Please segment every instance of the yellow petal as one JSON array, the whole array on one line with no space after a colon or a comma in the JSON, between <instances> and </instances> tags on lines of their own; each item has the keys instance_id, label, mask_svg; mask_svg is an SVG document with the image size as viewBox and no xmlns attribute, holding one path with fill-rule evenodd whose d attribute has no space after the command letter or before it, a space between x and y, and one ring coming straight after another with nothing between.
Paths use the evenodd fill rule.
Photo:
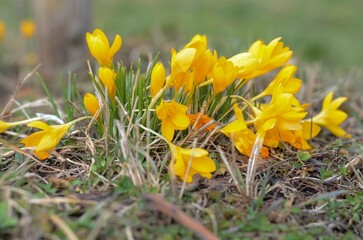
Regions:
<instances>
[{"instance_id":1,"label":"yellow petal","mask_svg":"<svg viewBox=\"0 0 363 240\"><path fill-rule=\"evenodd\" d=\"M267 131L273 128L275 125L277 121L276 118L271 118L273 119L270 119L264 123L262 129L264 130L262 131Z\"/></svg>"},{"instance_id":2,"label":"yellow petal","mask_svg":"<svg viewBox=\"0 0 363 240\"><path fill-rule=\"evenodd\" d=\"M190 120L185 113L179 112L180 111L176 112L175 113L173 117L172 116L172 121L175 126L175 129L182 130L186 129L189 125L190 124Z\"/></svg>"},{"instance_id":3,"label":"yellow petal","mask_svg":"<svg viewBox=\"0 0 363 240\"><path fill-rule=\"evenodd\" d=\"M333 92L329 92L325 97L323 101L322 109L323 107L323 109L327 109L330 105L332 101L333 96Z\"/></svg>"},{"instance_id":4,"label":"yellow petal","mask_svg":"<svg viewBox=\"0 0 363 240\"><path fill-rule=\"evenodd\" d=\"M185 72L190 68L193 61L196 53L196 49L192 48L185 48L187 49L183 49L176 54L175 57L175 62L176 66L180 72Z\"/></svg>"},{"instance_id":5,"label":"yellow petal","mask_svg":"<svg viewBox=\"0 0 363 240\"><path fill-rule=\"evenodd\" d=\"M11 125L11 124L0 120L0 133L1 133L5 131L12 126Z\"/></svg>"},{"instance_id":6,"label":"yellow petal","mask_svg":"<svg viewBox=\"0 0 363 240\"><path fill-rule=\"evenodd\" d=\"M122 45L122 38L117 34L109 51L109 57L112 58L113 58L115 54L116 54L118 50L119 51Z\"/></svg>"},{"instance_id":7,"label":"yellow petal","mask_svg":"<svg viewBox=\"0 0 363 240\"><path fill-rule=\"evenodd\" d=\"M216 170L216 166L214 162L211 158L207 157L199 157L201 158L196 157L194 158L192 158L192 160L191 167L198 172L213 172ZM185 157L184 160L186 160ZM188 160L189 162L189 159Z\"/></svg>"},{"instance_id":8,"label":"yellow petal","mask_svg":"<svg viewBox=\"0 0 363 240\"><path fill-rule=\"evenodd\" d=\"M163 137L164 136L168 142L171 142L173 138L174 134L174 132L173 123L168 119L164 119L166 120L162 121L161 128Z\"/></svg>"},{"instance_id":9,"label":"yellow petal","mask_svg":"<svg viewBox=\"0 0 363 240\"><path fill-rule=\"evenodd\" d=\"M201 148L187 149L179 147L178 150L182 155L184 160L190 158L191 154L192 155L196 158L200 158L203 157L208 156L208 151L205 150ZM189 161L188 159L187 161Z\"/></svg>"},{"instance_id":10,"label":"yellow petal","mask_svg":"<svg viewBox=\"0 0 363 240\"><path fill-rule=\"evenodd\" d=\"M158 118L163 121L167 116L168 110L167 112L167 107L165 106L165 102L162 100L159 106L156 107L156 113Z\"/></svg>"},{"instance_id":11,"label":"yellow petal","mask_svg":"<svg viewBox=\"0 0 363 240\"><path fill-rule=\"evenodd\" d=\"M84 97L84 104L86 109L90 112L92 116L96 115L96 114L99 109L99 104L98 99L94 95L90 93L86 93Z\"/></svg>"},{"instance_id":12,"label":"yellow petal","mask_svg":"<svg viewBox=\"0 0 363 240\"><path fill-rule=\"evenodd\" d=\"M110 48L109 43L109 42L106 35L105 34L101 29L97 28L93 31L93 35L98 38L100 39L107 49L109 49Z\"/></svg>"},{"instance_id":13,"label":"yellow petal","mask_svg":"<svg viewBox=\"0 0 363 240\"><path fill-rule=\"evenodd\" d=\"M223 132L224 131L230 134L231 134L244 131L247 131L247 127L246 123L242 120L237 120L232 122L223 128Z\"/></svg>"},{"instance_id":14,"label":"yellow petal","mask_svg":"<svg viewBox=\"0 0 363 240\"><path fill-rule=\"evenodd\" d=\"M50 153L48 152L44 152L34 151L33 153L40 159L38 160L43 160L47 159L50 155Z\"/></svg>"},{"instance_id":15,"label":"yellow petal","mask_svg":"<svg viewBox=\"0 0 363 240\"><path fill-rule=\"evenodd\" d=\"M164 67L162 63L158 62L154 67L151 74L151 78L150 91L152 96L154 96L161 90L164 85L166 78L166 72Z\"/></svg>"},{"instance_id":16,"label":"yellow petal","mask_svg":"<svg viewBox=\"0 0 363 240\"><path fill-rule=\"evenodd\" d=\"M304 120L303 122L302 120L303 132L303 137L306 139L310 139L315 137L316 136L317 136L321 129L318 125L311 122L311 120Z\"/></svg>"},{"instance_id":17,"label":"yellow petal","mask_svg":"<svg viewBox=\"0 0 363 240\"><path fill-rule=\"evenodd\" d=\"M25 146L26 147L33 147L37 146L46 133L45 131L40 131L38 132L32 133L32 134L28 136L21 140L21 144L22 142Z\"/></svg>"},{"instance_id":18,"label":"yellow petal","mask_svg":"<svg viewBox=\"0 0 363 240\"><path fill-rule=\"evenodd\" d=\"M35 121L31 122L26 126L31 127L41 129L48 131L50 129L51 129L47 124L41 121Z\"/></svg>"}]
</instances>

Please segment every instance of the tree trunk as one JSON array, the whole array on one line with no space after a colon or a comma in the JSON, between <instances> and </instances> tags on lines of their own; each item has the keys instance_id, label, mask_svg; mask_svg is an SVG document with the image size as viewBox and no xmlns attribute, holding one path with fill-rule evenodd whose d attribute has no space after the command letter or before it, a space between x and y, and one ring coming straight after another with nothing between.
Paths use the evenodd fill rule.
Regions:
<instances>
[{"instance_id":1,"label":"tree trunk","mask_svg":"<svg viewBox=\"0 0 363 240\"><path fill-rule=\"evenodd\" d=\"M86 65L87 47L85 37L86 31L91 31L92 13L92 0L33 0L34 5L37 31L36 36L37 52L38 60L42 65L40 71L42 76L48 83L53 82L59 82L60 73L64 73L64 77L69 72L80 74L87 74ZM50 86L54 90L60 85Z\"/></svg>"}]
</instances>

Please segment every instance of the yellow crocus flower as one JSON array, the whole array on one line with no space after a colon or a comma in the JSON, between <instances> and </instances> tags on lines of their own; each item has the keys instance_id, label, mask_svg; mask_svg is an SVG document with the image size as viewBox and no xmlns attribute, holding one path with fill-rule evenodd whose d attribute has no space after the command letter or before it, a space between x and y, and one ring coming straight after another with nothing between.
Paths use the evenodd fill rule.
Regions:
<instances>
[{"instance_id":1,"label":"yellow crocus flower","mask_svg":"<svg viewBox=\"0 0 363 240\"><path fill-rule=\"evenodd\" d=\"M41 121L33 121L26 126L41 129L41 131L36 132L28 136L21 141L26 147L33 147L35 148L33 152L40 160L46 160L50 155L50 153L64 136L75 122L75 121L70 122L65 124L57 125L49 125Z\"/></svg>"},{"instance_id":2,"label":"yellow crocus flower","mask_svg":"<svg viewBox=\"0 0 363 240\"><path fill-rule=\"evenodd\" d=\"M257 41L252 44L249 49L247 53L241 53L234 56L230 59L235 62L239 70L237 76L241 79L249 80L262 75L274 69L284 65L292 56L293 52L287 47L284 47L284 43L280 41L281 37L272 40L267 46L263 41Z\"/></svg>"},{"instance_id":3,"label":"yellow crocus flower","mask_svg":"<svg viewBox=\"0 0 363 240\"><path fill-rule=\"evenodd\" d=\"M0 20L0 41L4 38L6 30L6 26L4 22Z\"/></svg>"},{"instance_id":4,"label":"yellow crocus flower","mask_svg":"<svg viewBox=\"0 0 363 240\"><path fill-rule=\"evenodd\" d=\"M162 63L161 62L157 62L159 63L156 63L151 73L150 90L150 92L153 97L161 90L165 83L166 77L166 72L164 67Z\"/></svg>"},{"instance_id":5,"label":"yellow crocus flower","mask_svg":"<svg viewBox=\"0 0 363 240\"><path fill-rule=\"evenodd\" d=\"M99 78L101 81L104 87L107 88L108 93L109 97L112 101L115 99L116 92L116 88L115 83L117 74L116 73L114 70L106 67L100 67L98 73Z\"/></svg>"},{"instance_id":6,"label":"yellow crocus flower","mask_svg":"<svg viewBox=\"0 0 363 240\"><path fill-rule=\"evenodd\" d=\"M188 109L188 107L184 105L178 103L174 101L168 102L164 102L163 99L160 104L156 109L156 113L158 118L162 121L161 126L162 134L166 139L166 140L170 142L173 138L175 129L176 130L183 130L187 128L190 122L190 121L186 113Z\"/></svg>"},{"instance_id":7,"label":"yellow crocus flower","mask_svg":"<svg viewBox=\"0 0 363 240\"><path fill-rule=\"evenodd\" d=\"M86 38L89 50L92 55L98 62L101 66L106 67L110 67L114 56L121 47L122 43L122 38L118 35L115 36L113 43L111 47L110 46L109 42L105 34L102 30L98 29L95 29L92 34L88 32L87 31Z\"/></svg>"},{"instance_id":8,"label":"yellow crocus flower","mask_svg":"<svg viewBox=\"0 0 363 240\"><path fill-rule=\"evenodd\" d=\"M92 116L95 116L97 112L99 109L99 103L97 97L90 93L86 93L83 100L85 108L90 112Z\"/></svg>"},{"instance_id":9,"label":"yellow crocus flower","mask_svg":"<svg viewBox=\"0 0 363 240\"><path fill-rule=\"evenodd\" d=\"M6 131L8 129L12 127L18 126L21 125L37 120L39 120L39 118L31 118L33 119L28 119L20 121L13 122L9 122L1 121L0 119L0 133L2 133Z\"/></svg>"},{"instance_id":10,"label":"yellow crocus flower","mask_svg":"<svg viewBox=\"0 0 363 240\"><path fill-rule=\"evenodd\" d=\"M339 126L348 116L348 114L338 109L347 99L346 97L340 97L333 100L333 92L329 92L325 97L323 101L322 108L321 112L312 118L312 124L316 129L316 125L323 127L329 130L333 134L338 137L344 137L348 138L351 136L346 131ZM310 124L311 120L305 120ZM307 135L310 131L308 127Z\"/></svg>"},{"instance_id":11,"label":"yellow crocus flower","mask_svg":"<svg viewBox=\"0 0 363 240\"><path fill-rule=\"evenodd\" d=\"M277 147L279 142L284 141L293 144L296 138L295 135L303 135L299 133L304 129L301 123L302 119L308 114L305 110L291 93L283 93L281 88L276 88L272 96L271 102L267 105L261 105L260 109L253 107L252 108L256 116L257 117L253 120L255 128L258 132L265 136L264 145L271 147ZM294 137L290 134L293 133Z\"/></svg>"},{"instance_id":12,"label":"yellow crocus flower","mask_svg":"<svg viewBox=\"0 0 363 240\"><path fill-rule=\"evenodd\" d=\"M170 171L175 175L180 177L184 182L191 183L194 175L198 174L203 177L208 178L212 178L211 172L215 172L216 168L214 161L209 157L208 158L209 153L205 150L200 148L187 149L183 148L170 144L171 151L172 157L169 167Z\"/></svg>"},{"instance_id":13,"label":"yellow crocus flower","mask_svg":"<svg viewBox=\"0 0 363 240\"><path fill-rule=\"evenodd\" d=\"M31 38L33 37L36 30L36 28L35 24L33 20L28 19L26 20L22 20L20 24L20 31L21 35L25 38Z\"/></svg>"},{"instance_id":14,"label":"yellow crocus flower","mask_svg":"<svg viewBox=\"0 0 363 240\"><path fill-rule=\"evenodd\" d=\"M202 35L198 34L194 36L193 37L190 42L185 45L184 49L191 48L196 50L196 57L200 57L198 56L203 53L207 50L207 45L208 43L206 35Z\"/></svg>"},{"instance_id":15,"label":"yellow crocus flower","mask_svg":"<svg viewBox=\"0 0 363 240\"><path fill-rule=\"evenodd\" d=\"M232 62L227 60L225 57L222 57L217 60L217 62L214 66L212 73L213 81L213 87L214 93L218 93L223 91L236 79L237 69Z\"/></svg>"},{"instance_id":16,"label":"yellow crocus flower","mask_svg":"<svg viewBox=\"0 0 363 240\"><path fill-rule=\"evenodd\" d=\"M181 72L185 72L189 70L192 65L195 58L196 52L197 52L196 49L192 48L185 48L178 52L173 52L172 58L171 61L172 74L176 74Z\"/></svg>"}]
</instances>

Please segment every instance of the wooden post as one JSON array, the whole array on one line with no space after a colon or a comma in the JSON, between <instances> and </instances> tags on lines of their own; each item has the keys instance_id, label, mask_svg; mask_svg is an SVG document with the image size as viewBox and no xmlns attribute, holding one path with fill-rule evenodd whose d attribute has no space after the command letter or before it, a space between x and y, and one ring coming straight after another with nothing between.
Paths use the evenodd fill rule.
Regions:
<instances>
[{"instance_id":1,"label":"wooden post","mask_svg":"<svg viewBox=\"0 0 363 240\"><path fill-rule=\"evenodd\" d=\"M60 73L64 73L64 77L70 71L79 74L87 74L86 66L87 52L88 52L85 37L86 31L91 31L92 13L92 0L33 0L34 5L37 30L36 35L37 52L38 60L42 65L40 69L41 75L48 83L53 82L59 82ZM53 90L59 86L50 86Z\"/></svg>"}]
</instances>

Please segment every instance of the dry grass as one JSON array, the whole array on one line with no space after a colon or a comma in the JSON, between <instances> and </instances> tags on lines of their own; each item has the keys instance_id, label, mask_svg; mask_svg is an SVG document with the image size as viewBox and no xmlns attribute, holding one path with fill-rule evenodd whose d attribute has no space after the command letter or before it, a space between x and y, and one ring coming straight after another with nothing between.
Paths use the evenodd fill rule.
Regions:
<instances>
[{"instance_id":1,"label":"dry grass","mask_svg":"<svg viewBox=\"0 0 363 240\"><path fill-rule=\"evenodd\" d=\"M312 142L314 148L307 159L299 159L297 151L286 145L271 151L271 157L256 162L256 172L249 176L253 180L247 195L246 177L248 157L238 154L225 136L216 137L201 131L195 131L184 141L185 145L201 144L208 150L219 167L211 180L196 178L192 184L184 185L167 174L167 163L170 157L165 145L156 140L144 140L153 133L136 134L137 138L128 138L130 131L146 130L145 126L124 126L121 119L116 125L120 134L119 143L106 139L94 140L91 124L80 126L69 134L50 159L42 162L34 158L14 142L11 132L1 135L0 188L0 239L63 239L193 239L197 237L207 239L217 236L223 239L312 239L317 238L356 239L363 238L363 142L361 125L358 118L351 117L346 123L346 127L353 137L347 140L336 139L325 132ZM305 91L306 96L317 96L313 92L314 86ZM360 100L352 99L353 112ZM17 114L9 108L8 113ZM32 110L24 108L25 112Z\"/></svg>"}]
</instances>

